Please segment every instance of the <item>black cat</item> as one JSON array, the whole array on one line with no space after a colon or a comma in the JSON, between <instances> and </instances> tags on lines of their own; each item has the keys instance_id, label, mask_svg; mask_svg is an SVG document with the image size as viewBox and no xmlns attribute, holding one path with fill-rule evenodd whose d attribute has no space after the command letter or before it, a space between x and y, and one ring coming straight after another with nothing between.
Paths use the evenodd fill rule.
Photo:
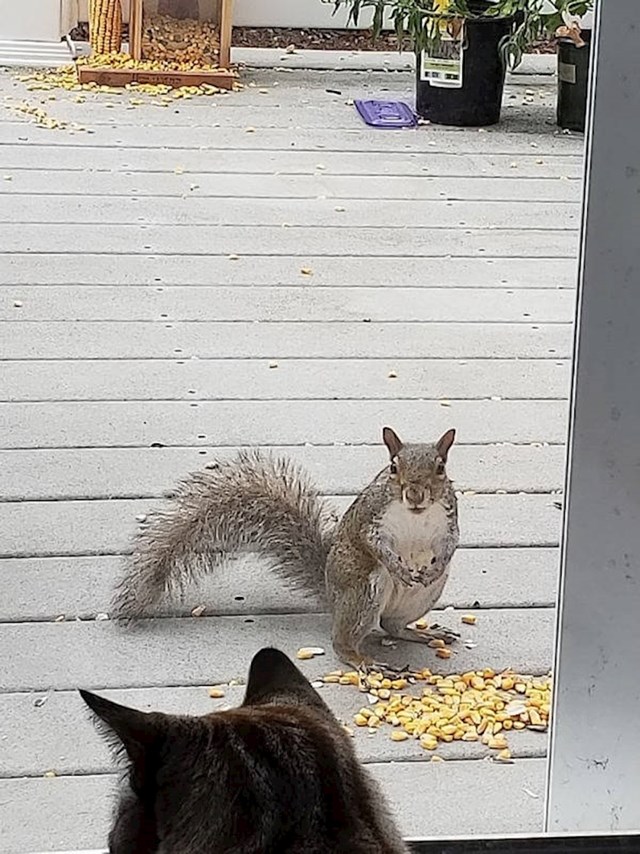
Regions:
<instances>
[{"instance_id":1,"label":"black cat","mask_svg":"<svg viewBox=\"0 0 640 854\"><path fill-rule=\"evenodd\" d=\"M297 854L404 854L408 853L377 787L357 759L349 736L295 665L280 651L266 648L257 653L252 662L244 701L240 707L196 717L141 712L112 702L86 691L80 692L118 749L127 753L128 768L109 839L109 851L115 854Z\"/></svg>"}]
</instances>

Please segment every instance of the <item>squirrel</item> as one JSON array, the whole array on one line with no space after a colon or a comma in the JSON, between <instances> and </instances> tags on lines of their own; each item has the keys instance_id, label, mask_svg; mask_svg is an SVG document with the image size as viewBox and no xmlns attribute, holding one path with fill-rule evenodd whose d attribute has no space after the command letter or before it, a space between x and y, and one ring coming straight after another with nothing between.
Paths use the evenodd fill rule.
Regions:
<instances>
[{"instance_id":1,"label":"squirrel","mask_svg":"<svg viewBox=\"0 0 640 854\"><path fill-rule=\"evenodd\" d=\"M404 444L391 427L384 427L382 437L389 454L389 463L357 497L337 523L303 472L288 460L264 455L257 451L241 453L230 461L219 462L182 480L173 496L173 506L153 512L135 538L132 554L114 594L112 614L116 619L128 621L147 615L166 593L183 589L186 582L219 566L228 555L243 549L257 552L270 561L273 571L292 586L315 594L328 603L332 618L332 644L339 659L353 667L367 667L374 663L361 649L366 637L381 630L393 639L426 643L436 638L451 640L458 635L436 626L426 630L408 626L431 611L440 598L449 574L450 563L459 542L456 495L446 472L447 457L455 438L455 429L448 430L436 443Z\"/></svg>"}]
</instances>

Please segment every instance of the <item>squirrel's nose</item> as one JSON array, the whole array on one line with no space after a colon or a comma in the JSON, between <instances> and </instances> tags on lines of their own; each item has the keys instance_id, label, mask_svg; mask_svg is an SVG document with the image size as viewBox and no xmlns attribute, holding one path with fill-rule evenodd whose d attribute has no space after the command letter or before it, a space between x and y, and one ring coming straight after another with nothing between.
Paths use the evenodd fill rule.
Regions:
<instances>
[{"instance_id":1,"label":"squirrel's nose","mask_svg":"<svg viewBox=\"0 0 640 854\"><path fill-rule=\"evenodd\" d=\"M405 500L410 504L414 506L420 506L424 501L425 495L424 491L420 486L410 485L405 488Z\"/></svg>"}]
</instances>

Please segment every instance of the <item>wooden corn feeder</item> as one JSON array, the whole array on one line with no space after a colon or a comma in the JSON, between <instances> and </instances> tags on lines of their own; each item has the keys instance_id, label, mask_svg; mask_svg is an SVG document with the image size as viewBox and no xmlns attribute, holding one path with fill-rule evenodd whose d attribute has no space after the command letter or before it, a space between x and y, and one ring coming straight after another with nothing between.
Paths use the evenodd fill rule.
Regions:
<instances>
[{"instance_id":1,"label":"wooden corn feeder","mask_svg":"<svg viewBox=\"0 0 640 854\"><path fill-rule=\"evenodd\" d=\"M129 35L129 52L133 61L141 61L151 66L146 68L111 67L106 56L104 66L78 65L78 75L81 83L95 82L102 85L123 86L129 83L164 84L174 87L208 85L230 89L237 75L230 69L230 56L232 29L232 0L130 0ZM94 53L119 51L121 19L120 0L92 0L90 21L92 28L91 43Z\"/></svg>"}]
</instances>

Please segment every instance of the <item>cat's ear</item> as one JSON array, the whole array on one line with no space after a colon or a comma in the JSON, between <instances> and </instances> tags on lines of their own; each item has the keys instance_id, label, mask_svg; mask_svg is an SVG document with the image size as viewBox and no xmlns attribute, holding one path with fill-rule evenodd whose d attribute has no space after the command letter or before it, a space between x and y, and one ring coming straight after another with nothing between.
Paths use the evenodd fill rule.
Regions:
<instances>
[{"instance_id":1,"label":"cat's ear","mask_svg":"<svg viewBox=\"0 0 640 854\"><path fill-rule=\"evenodd\" d=\"M165 730L163 723L165 716L158 713L147 713L118 704L85 690L79 690L81 697L97 717L98 727L109 740L115 749L123 748L134 766L142 771L148 751L156 745Z\"/></svg>"},{"instance_id":2,"label":"cat's ear","mask_svg":"<svg viewBox=\"0 0 640 854\"><path fill-rule=\"evenodd\" d=\"M255 655L251 664L243 706L292 702L302 705L312 706L330 714L329 709L316 691L302 673L285 654L275 648L264 648Z\"/></svg>"}]
</instances>

